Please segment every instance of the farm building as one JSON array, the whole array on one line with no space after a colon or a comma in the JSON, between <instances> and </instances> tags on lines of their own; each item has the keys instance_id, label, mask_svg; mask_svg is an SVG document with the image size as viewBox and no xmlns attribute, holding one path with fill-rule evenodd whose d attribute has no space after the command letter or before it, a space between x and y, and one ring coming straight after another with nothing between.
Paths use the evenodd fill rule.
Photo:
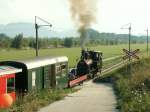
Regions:
<instances>
[{"instance_id":1,"label":"farm building","mask_svg":"<svg viewBox=\"0 0 150 112\"><path fill-rule=\"evenodd\" d=\"M5 66L10 66L15 67L23 70L20 72L16 73L15 83L15 87L17 92L26 92L31 90L35 88L38 89L46 88L61 87L67 87L68 81L67 73L68 71L68 58L66 56L62 56L58 57L38 57L31 59L19 61L6 61L0 62L0 65Z\"/></svg>"}]
</instances>

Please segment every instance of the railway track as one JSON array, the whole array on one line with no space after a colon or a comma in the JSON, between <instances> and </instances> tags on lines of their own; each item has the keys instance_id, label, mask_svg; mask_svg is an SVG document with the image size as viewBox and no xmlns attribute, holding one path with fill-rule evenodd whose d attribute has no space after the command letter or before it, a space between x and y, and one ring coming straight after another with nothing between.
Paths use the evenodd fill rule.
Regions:
<instances>
[{"instance_id":1,"label":"railway track","mask_svg":"<svg viewBox=\"0 0 150 112\"><path fill-rule=\"evenodd\" d=\"M101 75L102 74L103 75L107 73L117 69L123 66L128 62L126 61L122 61L118 63L113 65L114 66L112 66L108 68L102 69Z\"/></svg>"},{"instance_id":2,"label":"railway track","mask_svg":"<svg viewBox=\"0 0 150 112\"><path fill-rule=\"evenodd\" d=\"M117 58L122 57L122 55L118 55L120 56L116 56L108 58L103 59L103 62L109 61Z\"/></svg>"}]
</instances>

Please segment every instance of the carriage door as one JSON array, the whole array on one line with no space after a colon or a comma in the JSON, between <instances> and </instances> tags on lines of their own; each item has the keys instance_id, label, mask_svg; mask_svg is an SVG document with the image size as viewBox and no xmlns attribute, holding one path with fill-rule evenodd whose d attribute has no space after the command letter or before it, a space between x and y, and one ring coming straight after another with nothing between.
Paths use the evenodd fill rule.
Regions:
<instances>
[{"instance_id":1,"label":"carriage door","mask_svg":"<svg viewBox=\"0 0 150 112\"><path fill-rule=\"evenodd\" d=\"M47 66L45 67L44 68L44 88L50 88L51 84L51 79L50 81L51 77L50 79L51 75L51 66Z\"/></svg>"},{"instance_id":2,"label":"carriage door","mask_svg":"<svg viewBox=\"0 0 150 112\"><path fill-rule=\"evenodd\" d=\"M56 87L56 65L54 64L52 65L51 66L51 74L50 78L51 80L51 84L50 84L52 88Z\"/></svg>"}]
</instances>

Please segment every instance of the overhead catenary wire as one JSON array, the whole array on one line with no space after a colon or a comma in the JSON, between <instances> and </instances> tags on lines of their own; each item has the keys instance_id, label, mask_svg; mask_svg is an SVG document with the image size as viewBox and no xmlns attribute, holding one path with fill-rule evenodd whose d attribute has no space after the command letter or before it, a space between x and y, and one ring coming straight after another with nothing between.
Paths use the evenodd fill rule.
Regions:
<instances>
[{"instance_id":1,"label":"overhead catenary wire","mask_svg":"<svg viewBox=\"0 0 150 112\"><path fill-rule=\"evenodd\" d=\"M38 29L43 26L47 26L52 27L52 24L45 20L37 16L35 16L35 25L36 39L36 56L40 55L39 54L38 51L39 47L38 42ZM37 19L38 19L46 23L46 25L40 25L37 23Z\"/></svg>"}]
</instances>

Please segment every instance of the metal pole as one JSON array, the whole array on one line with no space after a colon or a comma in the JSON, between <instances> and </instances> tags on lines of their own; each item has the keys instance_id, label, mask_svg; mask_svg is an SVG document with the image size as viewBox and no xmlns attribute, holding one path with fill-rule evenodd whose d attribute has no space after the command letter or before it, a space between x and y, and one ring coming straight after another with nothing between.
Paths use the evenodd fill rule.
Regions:
<instances>
[{"instance_id":1,"label":"metal pole","mask_svg":"<svg viewBox=\"0 0 150 112\"><path fill-rule=\"evenodd\" d=\"M38 50L39 50L38 37L38 29L42 26L48 26L52 27L52 24L51 24L43 19L37 16L35 16L35 29L36 33L35 31L36 35L36 56L40 55L39 54ZM38 25L37 23L37 19L38 19L46 23L48 24L46 25Z\"/></svg>"},{"instance_id":2,"label":"metal pole","mask_svg":"<svg viewBox=\"0 0 150 112\"><path fill-rule=\"evenodd\" d=\"M129 31L129 52L131 52L131 24L130 22ZM132 67L131 62L131 56L129 56L129 72L131 75L131 70L132 68L131 65Z\"/></svg>"},{"instance_id":3,"label":"metal pole","mask_svg":"<svg viewBox=\"0 0 150 112\"><path fill-rule=\"evenodd\" d=\"M149 34L149 30L148 29L146 30L147 34L147 54L148 56L149 44L149 37L148 39L149 35L148 32Z\"/></svg>"},{"instance_id":4,"label":"metal pole","mask_svg":"<svg viewBox=\"0 0 150 112\"><path fill-rule=\"evenodd\" d=\"M128 50L129 52L129 67L128 70L130 75L131 73L131 60L132 62L131 58L132 60L131 55L131 51L132 53L131 48L131 31L132 27L131 29L131 23L127 24L121 27L121 29L128 29L129 31L129 35L128 33L129 39L129 44L128 42L129 46ZM130 27L125 27L125 26L129 26Z\"/></svg>"},{"instance_id":5,"label":"metal pole","mask_svg":"<svg viewBox=\"0 0 150 112\"><path fill-rule=\"evenodd\" d=\"M129 30L129 52L131 52L131 25L130 23ZM129 58L129 62L131 59L131 55Z\"/></svg>"},{"instance_id":6,"label":"metal pole","mask_svg":"<svg viewBox=\"0 0 150 112\"><path fill-rule=\"evenodd\" d=\"M38 56L38 24L36 22L36 15L35 17L35 24L36 36L36 56Z\"/></svg>"},{"instance_id":7,"label":"metal pole","mask_svg":"<svg viewBox=\"0 0 150 112\"><path fill-rule=\"evenodd\" d=\"M48 24L49 24L50 27L52 27L52 24L45 20L37 16L35 17L42 21Z\"/></svg>"}]
</instances>

